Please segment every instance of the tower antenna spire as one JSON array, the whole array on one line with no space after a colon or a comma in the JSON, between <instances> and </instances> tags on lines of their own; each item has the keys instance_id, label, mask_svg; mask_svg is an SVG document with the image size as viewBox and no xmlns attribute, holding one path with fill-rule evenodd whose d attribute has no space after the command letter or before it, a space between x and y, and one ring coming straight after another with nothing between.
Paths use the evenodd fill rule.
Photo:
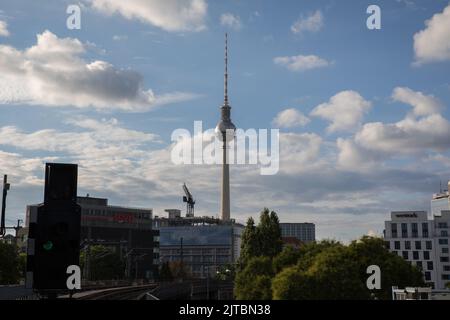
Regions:
<instances>
[{"instance_id":1,"label":"tower antenna spire","mask_svg":"<svg viewBox=\"0 0 450 320\"><path fill-rule=\"evenodd\" d=\"M228 35L229 34L225 33L225 63L224 82L224 105L228 105Z\"/></svg>"}]
</instances>

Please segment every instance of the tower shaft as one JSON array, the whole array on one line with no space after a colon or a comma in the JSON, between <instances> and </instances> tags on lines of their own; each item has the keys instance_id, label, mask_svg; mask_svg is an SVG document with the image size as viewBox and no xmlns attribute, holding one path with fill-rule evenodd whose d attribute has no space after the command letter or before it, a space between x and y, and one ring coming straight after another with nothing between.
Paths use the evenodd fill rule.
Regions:
<instances>
[{"instance_id":1,"label":"tower shaft","mask_svg":"<svg viewBox=\"0 0 450 320\"><path fill-rule=\"evenodd\" d=\"M222 175L222 179L221 202L221 219L224 221L230 221L230 185L229 174L228 151L228 147L226 142L224 140L223 147L223 154Z\"/></svg>"}]
</instances>

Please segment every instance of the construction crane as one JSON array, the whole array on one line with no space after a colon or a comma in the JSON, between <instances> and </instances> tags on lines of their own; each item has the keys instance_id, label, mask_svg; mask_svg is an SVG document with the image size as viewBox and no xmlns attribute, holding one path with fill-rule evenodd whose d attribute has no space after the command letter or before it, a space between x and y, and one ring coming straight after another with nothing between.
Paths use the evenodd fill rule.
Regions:
<instances>
[{"instance_id":1,"label":"construction crane","mask_svg":"<svg viewBox=\"0 0 450 320\"><path fill-rule=\"evenodd\" d=\"M183 185L183 189L186 195L184 196L183 197L183 202L186 202L187 206L186 207L186 217L194 217L194 208L195 202L185 183Z\"/></svg>"}]
</instances>

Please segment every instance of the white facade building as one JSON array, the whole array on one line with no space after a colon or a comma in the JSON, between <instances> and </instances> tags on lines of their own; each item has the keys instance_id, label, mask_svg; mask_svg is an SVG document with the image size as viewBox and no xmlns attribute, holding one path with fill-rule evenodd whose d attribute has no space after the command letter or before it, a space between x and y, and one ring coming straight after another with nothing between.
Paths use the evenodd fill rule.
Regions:
<instances>
[{"instance_id":1,"label":"white facade building","mask_svg":"<svg viewBox=\"0 0 450 320\"><path fill-rule=\"evenodd\" d=\"M435 289L445 289L446 282L450 282L450 257L449 252L450 210L440 211L440 215L433 215L433 219L428 219L426 211L403 211L391 212L391 220L385 222L385 230L384 235L386 243L389 249L414 265L418 266L423 272L425 281Z\"/></svg>"}]
</instances>

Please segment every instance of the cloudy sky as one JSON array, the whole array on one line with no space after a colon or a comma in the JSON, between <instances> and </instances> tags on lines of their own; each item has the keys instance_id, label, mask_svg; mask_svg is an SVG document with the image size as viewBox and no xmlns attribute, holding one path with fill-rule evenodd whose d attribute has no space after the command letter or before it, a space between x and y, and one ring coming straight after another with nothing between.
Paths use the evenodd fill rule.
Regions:
<instances>
[{"instance_id":1,"label":"cloudy sky","mask_svg":"<svg viewBox=\"0 0 450 320\"><path fill-rule=\"evenodd\" d=\"M214 127L219 117L219 107L223 99L223 33L229 32L230 67L230 95L233 122L240 128L280 128L280 172L272 176L260 176L258 166L231 166L232 216L242 222L265 206L277 211L283 222L316 222L317 238L331 238L346 241L371 232L382 233L384 221L392 210L429 210L431 194L439 190L439 181L450 181L450 4L448 0L343 1L331 0L305 1L280 1L144 0L119 0L43 1L5 0L0 3L0 174L7 174L12 185L8 198L8 224L24 216L26 204L41 202L43 197L43 173L45 161L79 163L79 193L109 198L112 204L151 207L161 216L166 208L183 208L181 184L186 181L196 199L196 215L218 216L220 167L216 165L175 165L170 160L172 131L181 127L193 131L193 121L201 120L205 129ZM367 6L377 3L381 9L381 31L366 28ZM81 30L68 30L66 9L72 3L81 7Z\"/></svg>"}]
</instances>

